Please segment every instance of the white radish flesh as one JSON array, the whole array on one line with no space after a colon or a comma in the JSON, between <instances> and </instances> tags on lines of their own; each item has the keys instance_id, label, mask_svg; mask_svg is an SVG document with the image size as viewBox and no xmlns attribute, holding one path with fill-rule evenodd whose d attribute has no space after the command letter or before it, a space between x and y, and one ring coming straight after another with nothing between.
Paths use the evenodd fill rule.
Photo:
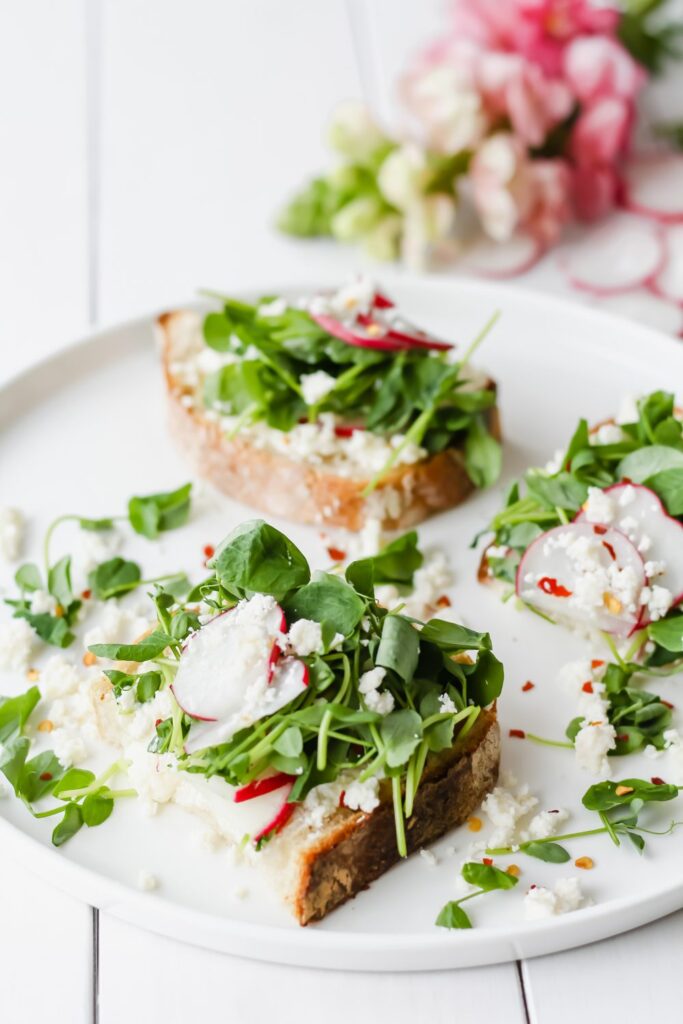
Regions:
<instances>
[{"instance_id":1,"label":"white radish flesh","mask_svg":"<svg viewBox=\"0 0 683 1024\"><path fill-rule=\"evenodd\" d=\"M629 209L667 224L683 222L683 154L663 153L629 161L624 173L624 188L625 206Z\"/></svg>"},{"instance_id":2,"label":"white radish flesh","mask_svg":"<svg viewBox=\"0 0 683 1024\"><path fill-rule=\"evenodd\" d=\"M640 593L646 581L643 560L633 543L616 529L583 522L575 522L546 532L529 546L523 556L518 569L516 585L517 594L527 603L549 617L623 636L629 635L637 624L640 612Z\"/></svg>"},{"instance_id":3,"label":"white radish flesh","mask_svg":"<svg viewBox=\"0 0 683 1024\"><path fill-rule=\"evenodd\" d=\"M653 277L650 286L657 295L670 300L676 303L683 304L683 224L669 227L666 231L666 259L662 268L658 274Z\"/></svg>"},{"instance_id":4,"label":"white radish flesh","mask_svg":"<svg viewBox=\"0 0 683 1024\"><path fill-rule=\"evenodd\" d=\"M679 335L683 329L683 308L659 295L643 289L637 289L628 293L601 297L595 304L596 308L637 321L668 334ZM680 272L683 273L683 265Z\"/></svg>"},{"instance_id":5,"label":"white radish flesh","mask_svg":"<svg viewBox=\"0 0 683 1024\"><path fill-rule=\"evenodd\" d=\"M245 700L241 708L228 717L216 721L193 724L185 743L185 752L190 754L202 749L228 742L237 731L253 724L257 721L280 710L305 691L308 684L308 670L305 664L297 659L287 657L278 662L271 683L260 687L254 692L245 695Z\"/></svg>"},{"instance_id":6,"label":"white radish flesh","mask_svg":"<svg viewBox=\"0 0 683 1024\"><path fill-rule=\"evenodd\" d=\"M664 265L666 251L663 231L659 225L626 213L615 213L601 225L595 227L580 239L569 243L560 257L560 262L570 281L576 288L598 296L617 294L642 286L659 273Z\"/></svg>"},{"instance_id":7,"label":"white radish flesh","mask_svg":"<svg viewBox=\"0 0 683 1024\"><path fill-rule=\"evenodd\" d=\"M539 241L525 231L519 231L506 241L500 242L484 237L480 238L467 248L459 262L459 268L492 279L503 279L520 275L531 269L543 253L543 248Z\"/></svg>"},{"instance_id":8,"label":"white radish flesh","mask_svg":"<svg viewBox=\"0 0 683 1024\"><path fill-rule=\"evenodd\" d=\"M671 593L673 606L683 601L683 524L669 515L658 495L648 487L639 484L621 483L605 489L603 494L609 495L613 511L612 524L620 531L626 534L639 551L645 562L645 570L657 568L657 572L648 577L647 583L665 588ZM586 511L581 511L575 522L586 522ZM643 623L649 617L643 616Z\"/></svg>"},{"instance_id":9,"label":"white radish flesh","mask_svg":"<svg viewBox=\"0 0 683 1024\"><path fill-rule=\"evenodd\" d=\"M251 693L267 687L272 674L278 646L286 627L282 610L271 596L256 595L212 619L188 640L182 653L173 688L174 696L183 710L192 717L207 721L224 720L239 713Z\"/></svg>"}]
</instances>

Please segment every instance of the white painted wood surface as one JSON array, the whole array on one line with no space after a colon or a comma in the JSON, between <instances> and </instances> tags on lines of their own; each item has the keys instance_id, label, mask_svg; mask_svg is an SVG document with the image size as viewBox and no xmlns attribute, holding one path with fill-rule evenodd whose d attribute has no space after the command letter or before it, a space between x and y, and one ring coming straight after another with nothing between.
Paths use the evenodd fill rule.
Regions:
<instances>
[{"instance_id":1,"label":"white painted wood surface","mask_svg":"<svg viewBox=\"0 0 683 1024\"><path fill-rule=\"evenodd\" d=\"M89 321L109 321L188 297L202 284L233 289L270 281L312 280L318 274L347 273L358 265L354 252L322 244L296 244L278 236L270 226L280 201L306 176L328 160L321 134L325 116L336 100L357 93L358 82L342 0L107 0L5 0L0 13L0 382L85 328ZM599 1024L607 1015L663 1017L678 1000L676 985L683 961L679 936L683 914L595 946L518 965L424 975L368 975L309 971L252 963L193 948L140 931L67 898L34 879L0 849L2 1021L36 1024L44 1020L171 1023L208 1016L248 1023L301 1020L301 1006L330 1022L391 1020L398 1024L414 1020L551 1024ZM524 282L533 287L567 293L551 259ZM634 978L645 948L649 964L659 965L655 982L629 986L608 981Z\"/></svg>"}]
</instances>

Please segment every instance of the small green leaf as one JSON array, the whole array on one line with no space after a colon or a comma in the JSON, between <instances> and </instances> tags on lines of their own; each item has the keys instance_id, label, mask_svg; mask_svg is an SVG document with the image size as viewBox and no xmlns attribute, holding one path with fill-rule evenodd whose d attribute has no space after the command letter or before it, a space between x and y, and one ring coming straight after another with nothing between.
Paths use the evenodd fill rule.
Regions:
<instances>
[{"instance_id":1,"label":"small green leaf","mask_svg":"<svg viewBox=\"0 0 683 1024\"><path fill-rule=\"evenodd\" d=\"M418 663L420 635L408 620L399 615L389 615L384 617L380 642L375 658L375 664L394 672L406 683L411 681Z\"/></svg>"},{"instance_id":2,"label":"small green leaf","mask_svg":"<svg viewBox=\"0 0 683 1024\"><path fill-rule=\"evenodd\" d=\"M89 647L90 651L98 657L102 657L117 661L143 662L152 660L162 654L166 647L174 642L173 638L156 630L148 636L134 644L96 644Z\"/></svg>"},{"instance_id":3,"label":"small green leaf","mask_svg":"<svg viewBox=\"0 0 683 1024\"><path fill-rule=\"evenodd\" d=\"M310 569L304 556L288 538L278 530L261 520L251 520L240 525L221 544L215 557L214 566L217 578L229 592L239 597L250 596L255 593L271 594L276 600L281 600L292 590L304 586L310 579Z\"/></svg>"},{"instance_id":4,"label":"small green leaf","mask_svg":"<svg viewBox=\"0 0 683 1024\"><path fill-rule=\"evenodd\" d=\"M487 427L483 416L477 416L472 422L466 437L464 451L466 471L475 487L482 488L490 486L497 480L500 475L502 464L502 449L500 443L492 436Z\"/></svg>"},{"instance_id":5,"label":"small green leaf","mask_svg":"<svg viewBox=\"0 0 683 1024\"><path fill-rule=\"evenodd\" d=\"M163 678L160 672L156 671L149 671L139 676L136 687L136 695L137 699L140 703L144 703L152 699L161 687L163 683Z\"/></svg>"},{"instance_id":6,"label":"small green leaf","mask_svg":"<svg viewBox=\"0 0 683 1024\"><path fill-rule=\"evenodd\" d=\"M87 788L95 779L94 773L88 770L79 768L72 767L65 772L55 786L53 792L54 797L60 797L62 793L76 791Z\"/></svg>"},{"instance_id":7,"label":"small green leaf","mask_svg":"<svg viewBox=\"0 0 683 1024\"><path fill-rule=\"evenodd\" d=\"M40 699L40 692L37 686L32 686L23 693L14 697L0 697L0 743L4 742L12 735L21 733L28 718Z\"/></svg>"},{"instance_id":8,"label":"small green leaf","mask_svg":"<svg viewBox=\"0 0 683 1024\"><path fill-rule=\"evenodd\" d=\"M114 799L100 793L95 793L87 796L83 801L81 808L82 819L84 824L89 827L94 827L100 825L111 815L114 805Z\"/></svg>"},{"instance_id":9,"label":"small green leaf","mask_svg":"<svg viewBox=\"0 0 683 1024\"><path fill-rule=\"evenodd\" d=\"M112 530L115 525L113 518L102 518L96 519L80 517L78 520L79 527L83 530L91 532L103 532Z\"/></svg>"},{"instance_id":10,"label":"small green leaf","mask_svg":"<svg viewBox=\"0 0 683 1024\"><path fill-rule=\"evenodd\" d=\"M48 591L55 599L60 606L65 609L69 606L73 598L71 582L71 561L70 556L65 556L49 569L48 576Z\"/></svg>"},{"instance_id":11,"label":"small green leaf","mask_svg":"<svg viewBox=\"0 0 683 1024\"><path fill-rule=\"evenodd\" d=\"M470 884L487 892L497 890L505 890L513 888L518 882L518 878L493 866L477 862L468 862L463 865L461 873L464 880Z\"/></svg>"},{"instance_id":12,"label":"small green leaf","mask_svg":"<svg viewBox=\"0 0 683 1024\"><path fill-rule=\"evenodd\" d=\"M523 844L521 848L528 855L547 862L554 863L565 863L570 860L570 855L567 850L557 843L553 842L549 843L534 841Z\"/></svg>"},{"instance_id":13,"label":"small green leaf","mask_svg":"<svg viewBox=\"0 0 683 1024\"><path fill-rule=\"evenodd\" d=\"M380 727L380 733L386 752L386 763L391 769L407 763L413 751L422 738L422 719L418 713L409 709L403 709L389 713L383 720Z\"/></svg>"},{"instance_id":14,"label":"small green leaf","mask_svg":"<svg viewBox=\"0 0 683 1024\"><path fill-rule=\"evenodd\" d=\"M52 835L52 844L59 847L69 840L79 831L83 824L83 819L80 806L73 802L71 802L66 805L63 817L59 824L54 829Z\"/></svg>"},{"instance_id":15,"label":"small green leaf","mask_svg":"<svg viewBox=\"0 0 683 1024\"><path fill-rule=\"evenodd\" d=\"M19 568L15 574L15 581L22 592L33 592L42 588L43 585L40 571L36 565L32 563L26 563Z\"/></svg>"},{"instance_id":16,"label":"small green leaf","mask_svg":"<svg viewBox=\"0 0 683 1024\"><path fill-rule=\"evenodd\" d=\"M64 768L52 751L44 751L25 763L21 781L21 790L20 794L27 803L33 803L53 791L56 784L63 775Z\"/></svg>"},{"instance_id":17,"label":"small green leaf","mask_svg":"<svg viewBox=\"0 0 683 1024\"><path fill-rule=\"evenodd\" d=\"M277 739L273 744L274 749L283 756L289 758L297 758L301 753L303 749L303 739L301 731L297 726L289 726Z\"/></svg>"},{"instance_id":18,"label":"small green leaf","mask_svg":"<svg viewBox=\"0 0 683 1024\"><path fill-rule=\"evenodd\" d=\"M444 906L440 912L435 922L437 926L449 929L467 929L472 927L471 921L467 914L462 908L457 901L451 901Z\"/></svg>"},{"instance_id":19,"label":"small green leaf","mask_svg":"<svg viewBox=\"0 0 683 1024\"><path fill-rule=\"evenodd\" d=\"M88 574L88 582L96 598L100 600L105 600L127 592L141 579L140 567L135 563L117 556L99 565Z\"/></svg>"},{"instance_id":20,"label":"small green leaf","mask_svg":"<svg viewBox=\"0 0 683 1024\"><path fill-rule=\"evenodd\" d=\"M185 524L189 516L192 483L188 483L174 491L157 493L144 496L131 497L128 506L129 521L133 529L149 539L155 539L161 532L173 529Z\"/></svg>"},{"instance_id":21,"label":"small green leaf","mask_svg":"<svg viewBox=\"0 0 683 1024\"><path fill-rule=\"evenodd\" d=\"M284 605L289 620L310 619L322 623L329 623L335 631L347 636L353 632L366 611L366 603L351 586L338 576L326 573L316 573L313 579L288 598Z\"/></svg>"}]
</instances>

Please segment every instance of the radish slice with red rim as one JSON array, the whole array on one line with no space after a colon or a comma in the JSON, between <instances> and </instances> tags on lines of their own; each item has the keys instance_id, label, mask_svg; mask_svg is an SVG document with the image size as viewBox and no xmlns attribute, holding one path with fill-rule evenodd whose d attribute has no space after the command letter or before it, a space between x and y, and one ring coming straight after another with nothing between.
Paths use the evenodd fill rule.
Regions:
<instances>
[{"instance_id":1,"label":"radish slice with red rim","mask_svg":"<svg viewBox=\"0 0 683 1024\"><path fill-rule=\"evenodd\" d=\"M279 661L270 683L265 682L248 693L244 693L242 703L238 710L220 720L193 724L185 743L185 752L189 754L208 747L215 746L228 742L239 729L248 727L266 716L274 714L290 703L303 693L308 685L309 680L307 664L295 658L285 657Z\"/></svg>"},{"instance_id":2,"label":"radish slice with red rim","mask_svg":"<svg viewBox=\"0 0 683 1024\"><path fill-rule=\"evenodd\" d=\"M655 294L679 304L683 304L683 224L667 228L666 237L667 256L662 269L651 279L650 286Z\"/></svg>"},{"instance_id":3,"label":"radish slice with red rim","mask_svg":"<svg viewBox=\"0 0 683 1024\"><path fill-rule=\"evenodd\" d=\"M666 253L664 233L660 226L626 213L615 213L604 223L593 228L580 239L569 244L559 258L560 264L573 286L596 296L611 295L625 292L647 284L649 280L659 273L664 265Z\"/></svg>"},{"instance_id":4,"label":"radish slice with red rim","mask_svg":"<svg viewBox=\"0 0 683 1024\"><path fill-rule=\"evenodd\" d=\"M652 218L664 224L683 223L683 155L668 153L661 153L630 160L623 174L624 190L624 205L632 211Z\"/></svg>"},{"instance_id":5,"label":"radish slice with red rim","mask_svg":"<svg viewBox=\"0 0 683 1024\"><path fill-rule=\"evenodd\" d=\"M641 484L619 483L603 490L600 506L602 516L606 509L610 511L612 525L626 535L636 547L644 560L647 586L664 588L671 595L670 604L674 606L683 602L683 524L677 519L669 515L659 496L649 488ZM648 609L644 608L638 625L644 625L654 617ZM587 512L584 508L578 515L575 522L587 523L590 505Z\"/></svg>"},{"instance_id":6,"label":"radish slice with red rim","mask_svg":"<svg viewBox=\"0 0 683 1024\"><path fill-rule=\"evenodd\" d=\"M595 307L611 313L631 319L668 334L679 335L683 329L683 308L659 295L641 288L622 294L602 297L595 302ZM683 264L680 271L683 275Z\"/></svg>"},{"instance_id":7,"label":"radish slice with red rim","mask_svg":"<svg viewBox=\"0 0 683 1024\"><path fill-rule=\"evenodd\" d=\"M273 834L279 833L289 820L297 806L295 802L290 803L285 800L277 814L266 826L253 836L252 842L257 845L265 839Z\"/></svg>"},{"instance_id":8,"label":"radish slice with red rim","mask_svg":"<svg viewBox=\"0 0 683 1024\"><path fill-rule=\"evenodd\" d=\"M640 595L646 580L643 560L636 547L624 534L614 528L586 522L574 522L548 531L535 540L526 550L517 569L516 593L528 604L554 620L563 621L627 637L638 623L641 608Z\"/></svg>"},{"instance_id":9,"label":"radish slice with red rim","mask_svg":"<svg viewBox=\"0 0 683 1024\"><path fill-rule=\"evenodd\" d=\"M226 612L216 616L190 637L184 647L172 689L179 706L191 717L206 721L223 720L239 712L248 696L268 684L275 671L279 648L286 626L283 611L273 598L266 595L257 595Z\"/></svg>"},{"instance_id":10,"label":"radish slice with red rim","mask_svg":"<svg viewBox=\"0 0 683 1024\"><path fill-rule=\"evenodd\" d=\"M458 264L461 269L492 279L503 279L517 276L531 269L543 253L543 248L540 242L529 233L520 230L506 241L500 242L484 237L476 241L466 249Z\"/></svg>"},{"instance_id":11,"label":"radish slice with red rim","mask_svg":"<svg viewBox=\"0 0 683 1024\"><path fill-rule=\"evenodd\" d=\"M367 326L351 325L346 324L327 314L310 314L317 324L331 335L354 346L378 350L391 351L403 351L409 348L406 344L395 339L390 339L385 328L376 323L374 319Z\"/></svg>"}]
</instances>

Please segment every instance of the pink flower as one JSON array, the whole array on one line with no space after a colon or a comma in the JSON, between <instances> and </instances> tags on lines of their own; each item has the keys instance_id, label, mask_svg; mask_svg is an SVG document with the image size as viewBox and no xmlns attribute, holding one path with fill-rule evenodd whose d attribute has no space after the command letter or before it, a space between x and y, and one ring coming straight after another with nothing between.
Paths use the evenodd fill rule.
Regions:
<instances>
[{"instance_id":1,"label":"pink flower","mask_svg":"<svg viewBox=\"0 0 683 1024\"><path fill-rule=\"evenodd\" d=\"M481 54L478 67L478 84L483 94L485 105L493 115L507 116L515 133L529 146L540 146L545 139L548 131L570 114L573 104L571 92L560 79L548 79L537 66L515 54L492 52Z\"/></svg>"},{"instance_id":2,"label":"pink flower","mask_svg":"<svg viewBox=\"0 0 683 1024\"><path fill-rule=\"evenodd\" d=\"M527 169L530 197L529 208L524 221L525 226L545 245L549 245L558 240L564 226L572 219L572 204L571 200L572 178L570 169L566 161L559 160L535 160L530 162Z\"/></svg>"},{"instance_id":3,"label":"pink flower","mask_svg":"<svg viewBox=\"0 0 683 1024\"><path fill-rule=\"evenodd\" d=\"M574 39L565 50L563 61L564 75L569 86L578 100L584 103L603 97L617 97L632 101L644 83L646 76L643 70L617 41L609 37L585 36Z\"/></svg>"},{"instance_id":4,"label":"pink flower","mask_svg":"<svg viewBox=\"0 0 683 1024\"><path fill-rule=\"evenodd\" d=\"M633 120L632 106L623 99L613 98L605 98L597 101L583 110L573 127L570 142L570 152L575 163L581 167L613 164L625 150Z\"/></svg>"},{"instance_id":5,"label":"pink flower","mask_svg":"<svg viewBox=\"0 0 683 1024\"><path fill-rule=\"evenodd\" d=\"M539 66L546 74L557 75L561 72L563 51L568 41L581 34L601 33L614 33L620 14L615 8L597 8L588 0L456 0L454 7L454 27L457 35L477 40L484 46L518 53Z\"/></svg>"},{"instance_id":6,"label":"pink flower","mask_svg":"<svg viewBox=\"0 0 683 1024\"><path fill-rule=\"evenodd\" d=\"M614 168L602 166L592 167L578 167L573 174L573 196L575 212L579 219L588 222L595 221L607 214L615 206L619 188L619 180Z\"/></svg>"}]
</instances>

